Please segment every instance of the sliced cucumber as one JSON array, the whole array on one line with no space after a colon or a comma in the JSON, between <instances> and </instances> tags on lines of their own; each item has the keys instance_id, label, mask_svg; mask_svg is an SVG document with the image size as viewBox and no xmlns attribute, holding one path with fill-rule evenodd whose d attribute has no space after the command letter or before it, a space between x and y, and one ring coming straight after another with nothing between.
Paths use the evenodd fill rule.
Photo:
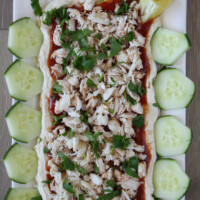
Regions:
<instances>
[{"instance_id":1,"label":"sliced cucumber","mask_svg":"<svg viewBox=\"0 0 200 200\"><path fill-rule=\"evenodd\" d=\"M31 141L40 134L41 130L41 112L38 111L22 103L18 102L16 104L12 106L5 116L8 127L11 137L18 141L22 142L27 143Z\"/></svg>"},{"instance_id":2,"label":"sliced cucumber","mask_svg":"<svg viewBox=\"0 0 200 200\"><path fill-rule=\"evenodd\" d=\"M155 94L156 100L160 108L165 110L170 109L175 109L184 108L188 106L192 100L194 96L195 92L195 84L190 79L185 76L178 70L174 68L167 68L165 69L160 71L156 77L154 83Z\"/></svg>"},{"instance_id":3,"label":"sliced cucumber","mask_svg":"<svg viewBox=\"0 0 200 200\"><path fill-rule=\"evenodd\" d=\"M187 34L180 33L178 32L163 28L158 28L152 37L151 44L152 55L154 59L156 62L165 66L170 66L174 64L191 46L191 42Z\"/></svg>"},{"instance_id":4,"label":"sliced cucumber","mask_svg":"<svg viewBox=\"0 0 200 200\"><path fill-rule=\"evenodd\" d=\"M173 156L186 153L191 143L192 139L192 133L191 129L190 129L183 124L174 117L172 116L164 116L158 118L154 126L154 131L155 141L156 151L159 156Z\"/></svg>"},{"instance_id":5,"label":"sliced cucumber","mask_svg":"<svg viewBox=\"0 0 200 200\"><path fill-rule=\"evenodd\" d=\"M190 178L186 175L177 162L177 161L170 159L161 159L156 162L154 168L153 176L154 192L154 196L157 198L172 200L176 200L181 198L184 196L188 189L190 184Z\"/></svg>"},{"instance_id":6,"label":"sliced cucumber","mask_svg":"<svg viewBox=\"0 0 200 200\"><path fill-rule=\"evenodd\" d=\"M38 197L39 199L40 195L37 189L35 188L10 188L7 193L4 199L7 200L31 200L31 198Z\"/></svg>"},{"instance_id":7,"label":"sliced cucumber","mask_svg":"<svg viewBox=\"0 0 200 200\"><path fill-rule=\"evenodd\" d=\"M36 176L37 172L38 159L37 156L36 152L32 149L26 147L17 143L14 144L14 145L10 147L10 148L6 153L3 158L4 163L7 171L7 173L10 179L14 181L22 184L26 184L27 182L31 180Z\"/></svg>"},{"instance_id":8,"label":"sliced cucumber","mask_svg":"<svg viewBox=\"0 0 200 200\"><path fill-rule=\"evenodd\" d=\"M26 63L19 60L16 60L15 62L11 64L4 74L7 84L10 95L17 100L26 101L30 99L41 92L42 90L43 80L43 76L42 72L38 69Z\"/></svg>"},{"instance_id":9,"label":"sliced cucumber","mask_svg":"<svg viewBox=\"0 0 200 200\"><path fill-rule=\"evenodd\" d=\"M9 25L9 29L8 44L8 48L16 57L21 58L28 58L38 56L41 46L43 42L43 36L41 32L37 26L35 24L29 17L25 17L18 20Z\"/></svg>"}]
</instances>

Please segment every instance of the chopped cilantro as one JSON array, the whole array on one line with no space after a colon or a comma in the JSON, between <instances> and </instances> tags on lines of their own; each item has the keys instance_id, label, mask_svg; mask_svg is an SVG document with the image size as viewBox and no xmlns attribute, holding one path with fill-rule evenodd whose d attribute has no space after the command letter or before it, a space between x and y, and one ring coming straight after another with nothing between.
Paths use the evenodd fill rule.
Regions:
<instances>
[{"instance_id":1,"label":"chopped cilantro","mask_svg":"<svg viewBox=\"0 0 200 200\"><path fill-rule=\"evenodd\" d=\"M97 174L99 173L99 169L96 164L94 167L94 173Z\"/></svg>"},{"instance_id":2,"label":"chopped cilantro","mask_svg":"<svg viewBox=\"0 0 200 200\"><path fill-rule=\"evenodd\" d=\"M84 200L84 195L83 194L79 194L78 200Z\"/></svg>"},{"instance_id":3,"label":"chopped cilantro","mask_svg":"<svg viewBox=\"0 0 200 200\"><path fill-rule=\"evenodd\" d=\"M113 148L119 148L123 150L124 150L128 147L130 142L130 138L126 138L125 136L115 135L113 137Z\"/></svg>"},{"instance_id":4,"label":"chopped cilantro","mask_svg":"<svg viewBox=\"0 0 200 200\"><path fill-rule=\"evenodd\" d=\"M53 90L55 94L59 94L57 93L62 94L63 94L61 86L59 85L57 81L55 81L54 84Z\"/></svg>"},{"instance_id":5,"label":"chopped cilantro","mask_svg":"<svg viewBox=\"0 0 200 200\"><path fill-rule=\"evenodd\" d=\"M106 187L109 187L114 188L118 185L112 180L107 180L106 183Z\"/></svg>"},{"instance_id":6,"label":"chopped cilantro","mask_svg":"<svg viewBox=\"0 0 200 200\"><path fill-rule=\"evenodd\" d=\"M131 31L127 34L126 38L126 42L130 42L133 41L134 37L134 35L133 31Z\"/></svg>"},{"instance_id":7,"label":"chopped cilantro","mask_svg":"<svg viewBox=\"0 0 200 200\"><path fill-rule=\"evenodd\" d=\"M67 75L67 79L68 81L71 76L73 72L73 70L71 70L71 72Z\"/></svg>"},{"instance_id":8,"label":"chopped cilantro","mask_svg":"<svg viewBox=\"0 0 200 200\"><path fill-rule=\"evenodd\" d=\"M81 157L82 159L86 159L86 155L84 153Z\"/></svg>"},{"instance_id":9,"label":"chopped cilantro","mask_svg":"<svg viewBox=\"0 0 200 200\"><path fill-rule=\"evenodd\" d=\"M122 0L122 4L116 13L116 15L119 15L117 16L124 14L128 11L129 7L128 3L127 3Z\"/></svg>"},{"instance_id":10,"label":"chopped cilantro","mask_svg":"<svg viewBox=\"0 0 200 200\"><path fill-rule=\"evenodd\" d=\"M123 95L126 100L127 97L127 91L125 90Z\"/></svg>"},{"instance_id":11,"label":"chopped cilantro","mask_svg":"<svg viewBox=\"0 0 200 200\"><path fill-rule=\"evenodd\" d=\"M42 183L47 184L51 183L53 181L51 180L45 180L43 181L42 182Z\"/></svg>"},{"instance_id":12,"label":"chopped cilantro","mask_svg":"<svg viewBox=\"0 0 200 200\"><path fill-rule=\"evenodd\" d=\"M135 84L131 81L130 82L128 85L129 90L141 96L143 96L145 93L145 88L142 86Z\"/></svg>"},{"instance_id":13,"label":"chopped cilantro","mask_svg":"<svg viewBox=\"0 0 200 200\"><path fill-rule=\"evenodd\" d=\"M76 163L75 166L76 170L80 173L84 175L88 174L86 173L86 169L81 167Z\"/></svg>"},{"instance_id":14,"label":"chopped cilantro","mask_svg":"<svg viewBox=\"0 0 200 200\"><path fill-rule=\"evenodd\" d=\"M97 88L97 86L89 77L86 83L87 85L88 86L93 88Z\"/></svg>"},{"instance_id":15,"label":"chopped cilantro","mask_svg":"<svg viewBox=\"0 0 200 200\"><path fill-rule=\"evenodd\" d=\"M54 115L53 116L54 120L53 125L55 125L59 123L61 123L62 119L67 116L66 115L65 113L58 116Z\"/></svg>"},{"instance_id":16,"label":"chopped cilantro","mask_svg":"<svg viewBox=\"0 0 200 200\"><path fill-rule=\"evenodd\" d=\"M131 105L134 105L138 103L129 95L127 95L127 98Z\"/></svg>"},{"instance_id":17,"label":"chopped cilantro","mask_svg":"<svg viewBox=\"0 0 200 200\"><path fill-rule=\"evenodd\" d=\"M88 29L82 29L84 30L72 31L70 33L70 37L72 41L78 41L86 37L92 33L94 31L92 31Z\"/></svg>"},{"instance_id":18,"label":"chopped cilantro","mask_svg":"<svg viewBox=\"0 0 200 200\"><path fill-rule=\"evenodd\" d=\"M99 78L99 82L101 82L104 76L104 74L102 74Z\"/></svg>"},{"instance_id":19,"label":"chopped cilantro","mask_svg":"<svg viewBox=\"0 0 200 200\"><path fill-rule=\"evenodd\" d=\"M73 64L75 68L81 71L82 72L86 71L87 72L93 68L96 63L96 60L94 56L90 55L84 55L86 56L81 56L77 57L77 58L74 62Z\"/></svg>"},{"instance_id":20,"label":"chopped cilantro","mask_svg":"<svg viewBox=\"0 0 200 200\"><path fill-rule=\"evenodd\" d=\"M139 177L137 173L139 162L138 158L135 156L131 157L128 161L124 161L122 164L122 169L130 176L137 178L139 178Z\"/></svg>"},{"instance_id":21,"label":"chopped cilantro","mask_svg":"<svg viewBox=\"0 0 200 200\"><path fill-rule=\"evenodd\" d=\"M105 53L101 53L96 56L96 57L98 60L102 60L107 58L109 56Z\"/></svg>"},{"instance_id":22,"label":"chopped cilantro","mask_svg":"<svg viewBox=\"0 0 200 200\"><path fill-rule=\"evenodd\" d=\"M93 148L94 153L97 158L101 157L100 156L98 152L99 148L99 142L97 140L98 136L103 134L101 133L103 132L98 132L94 134L92 134L92 133L88 131L87 133L86 131L86 136L87 136Z\"/></svg>"},{"instance_id":23,"label":"chopped cilantro","mask_svg":"<svg viewBox=\"0 0 200 200\"><path fill-rule=\"evenodd\" d=\"M139 115L133 119L133 125L137 128L142 128L144 125L144 116L143 115Z\"/></svg>"},{"instance_id":24,"label":"chopped cilantro","mask_svg":"<svg viewBox=\"0 0 200 200\"><path fill-rule=\"evenodd\" d=\"M127 62L123 61L119 62L115 62L113 66L111 67L113 68L117 66L119 64L123 63L127 64Z\"/></svg>"},{"instance_id":25,"label":"chopped cilantro","mask_svg":"<svg viewBox=\"0 0 200 200\"><path fill-rule=\"evenodd\" d=\"M60 157L63 161L61 164L61 169L69 170L72 171L76 169L77 171L84 175L86 175L86 170L78 165L77 163L74 164L69 157L68 157L60 152L58 152L58 157Z\"/></svg>"},{"instance_id":26,"label":"chopped cilantro","mask_svg":"<svg viewBox=\"0 0 200 200\"><path fill-rule=\"evenodd\" d=\"M157 103L153 103L154 108L155 107L158 107L158 104Z\"/></svg>"},{"instance_id":27,"label":"chopped cilantro","mask_svg":"<svg viewBox=\"0 0 200 200\"><path fill-rule=\"evenodd\" d=\"M63 133L63 136L69 136L67 137L72 138L75 134L75 132L70 128L71 129L67 132Z\"/></svg>"},{"instance_id":28,"label":"chopped cilantro","mask_svg":"<svg viewBox=\"0 0 200 200\"><path fill-rule=\"evenodd\" d=\"M116 84L116 82L113 77L110 77L110 78L113 83L111 86L115 86Z\"/></svg>"},{"instance_id":29,"label":"chopped cilantro","mask_svg":"<svg viewBox=\"0 0 200 200\"><path fill-rule=\"evenodd\" d=\"M106 53L107 55L108 50L105 44L103 43L101 43L101 47L105 54Z\"/></svg>"},{"instance_id":30,"label":"chopped cilantro","mask_svg":"<svg viewBox=\"0 0 200 200\"><path fill-rule=\"evenodd\" d=\"M45 147L43 150L44 153L46 154L50 152L52 150Z\"/></svg>"},{"instance_id":31,"label":"chopped cilantro","mask_svg":"<svg viewBox=\"0 0 200 200\"><path fill-rule=\"evenodd\" d=\"M71 43L69 42L64 43L66 42L62 42L61 44L61 48L62 47L67 50L70 50Z\"/></svg>"},{"instance_id":32,"label":"chopped cilantro","mask_svg":"<svg viewBox=\"0 0 200 200\"><path fill-rule=\"evenodd\" d=\"M80 118L81 122L83 122L87 124L89 124L88 119L87 121L88 115L90 111L85 111L81 110L80 113L81 113L81 117Z\"/></svg>"},{"instance_id":33,"label":"chopped cilantro","mask_svg":"<svg viewBox=\"0 0 200 200\"><path fill-rule=\"evenodd\" d=\"M109 57L111 58L115 56L120 52L121 48L121 43L118 43L120 42L112 37L110 38L111 46L110 56Z\"/></svg>"},{"instance_id":34,"label":"chopped cilantro","mask_svg":"<svg viewBox=\"0 0 200 200\"><path fill-rule=\"evenodd\" d=\"M34 14L37 16L42 16L43 13L41 7L39 3L39 0L31 0L31 5L34 11Z\"/></svg>"},{"instance_id":35,"label":"chopped cilantro","mask_svg":"<svg viewBox=\"0 0 200 200\"><path fill-rule=\"evenodd\" d=\"M42 138L40 136L38 139L38 143L42 142Z\"/></svg>"},{"instance_id":36,"label":"chopped cilantro","mask_svg":"<svg viewBox=\"0 0 200 200\"><path fill-rule=\"evenodd\" d=\"M121 190L118 189L109 193L105 194L95 200L110 200L117 196L119 196L121 194Z\"/></svg>"},{"instance_id":37,"label":"chopped cilantro","mask_svg":"<svg viewBox=\"0 0 200 200\"><path fill-rule=\"evenodd\" d=\"M97 97L99 101L102 101L102 97L101 94L98 94Z\"/></svg>"},{"instance_id":38,"label":"chopped cilantro","mask_svg":"<svg viewBox=\"0 0 200 200\"><path fill-rule=\"evenodd\" d=\"M69 184L69 180L65 180L64 185L63 183L63 188L68 191L68 192L73 194L74 197L75 195L75 193L72 185Z\"/></svg>"},{"instance_id":39,"label":"chopped cilantro","mask_svg":"<svg viewBox=\"0 0 200 200\"><path fill-rule=\"evenodd\" d=\"M60 152L58 152L58 157L60 157L63 161L61 164L62 168L65 168L63 169L73 171L75 169L75 165L74 164L69 157L68 157Z\"/></svg>"},{"instance_id":40,"label":"chopped cilantro","mask_svg":"<svg viewBox=\"0 0 200 200\"><path fill-rule=\"evenodd\" d=\"M52 25L53 18L55 18L61 22L61 27L63 27L65 21L69 19L68 16L67 9L63 6L57 9L53 9L50 11L46 12L46 16L44 21L42 22L45 24L49 26L51 23Z\"/></svg>"},{"instance_id":41,"label":"chopped cilantro","mask_svg":"<svg viewBox=\"0 0 200 200\"><path fill-rule=\"evenodd\" d=\"M99 33L94 36L94 37L99 40L102 38L102 34L100 33Z\"/></svg>"},{"instance_id":42,"label":"chopped cilantro","mask_svg":"<svg viewBox=\"0 0 200 200\"><path fill-rule=\"evenodd\" d=\"M110 108L109 109L108 111L113 114L114 112L114 110Z\"/></svg>"}]
</instances>

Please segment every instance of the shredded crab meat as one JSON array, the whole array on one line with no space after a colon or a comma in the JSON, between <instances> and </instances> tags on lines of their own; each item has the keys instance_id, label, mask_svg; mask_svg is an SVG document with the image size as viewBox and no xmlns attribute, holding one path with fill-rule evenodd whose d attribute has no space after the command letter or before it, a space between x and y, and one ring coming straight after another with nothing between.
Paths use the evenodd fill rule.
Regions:
<instances>
[{"instance_id":1,"label":"shredded crab meat","mask_svg":"<svg viewBox=\"0 0 200 200\"><path fill-rule=\"evenodd\" d=\"M126 174L122 169L122 163L134 156L139 158L138 174L140 178L145 177L147 168L145 161L146 157L145 152L145 146L137 144L134 140L136 134L133 125L133 119L144 112L140 101L141 97L137 93L130 91L128 85L131 81L135 84L141 85L142 78L146 75L139 70L143 69L139 48L145 46L145 39L136 29L140 19L138 14L139 6L136 1L132 2L126 15L118 16L111 13L102 11L101 7L94 7L94 0L86 0L83 6L86 11L82 12L74 8L68 8L69 19L67 23L69 31L74 31L88 29L94 32L86 38L90 47L95 46L97 51L101 51L101 44L107 45L109 55L110 51L110 37L116 38L120 38L132 31L135 38L126 45L122 45L119 53L115 57L106 59L106 61L98 60L93 69L86 73L78 70L73 67L74 57L69 62L67 68L67 74L64 73L62 65L64 59L68 56L69 52L65 49L61 47L61 41L60 36L62 32L60 25L56 26L53 36L53 41L59 48L52 53L51 58L55 60L56 64L51 67L51 71L55 76L60 87L63 93L58 94L59 99L56 99L54 111L56 115L66 114L60 121L60 125L55 128L48 136L44 138L44 143L47 148L51 149L51 158L48 162L50 169L49 173L53 180L50 185L51 191L56 191L56 195L52 193L53 199L65 199L66 195L69 199L73 199L73 195L62 187L66 179L73 187L76 194L81 194L82 190L90 194L85 196L85 199L95 199L101 196L106 186L106 181L113 179L122 188L120 196L113 199L134 199L138 188L142 183L139 178L134 178ZM83 176L80 172L67 170L63 174L59 169L62 159L58 157L58 152L61 152L67 156L75 163L86 170L87 174ZM91 143L85 133L91 130L90 126L93 126L93 131L103 133L98 136L100 158L96 157ZM113 145L112 141L113 135L118 135L126 137L130 139L130 143L126 150L117 148L112 151ZM81 47L77 41L73 41L74 52L82 56L87 54L80 51ZM96 86L92 87L88 86L87 79L91 79ZM131 105L126 96L133 99L137 104ZM75 133L71 137L64 135L72 130ZM93 37L99 33L102 37L98 40ZM89 111L85 119L82 112ZM112 169L109 164L111 161L116 168ZM98 174L93 170L98 167ZM116 12L120 6L116 4Z\"/></svg>"}]
</instances>

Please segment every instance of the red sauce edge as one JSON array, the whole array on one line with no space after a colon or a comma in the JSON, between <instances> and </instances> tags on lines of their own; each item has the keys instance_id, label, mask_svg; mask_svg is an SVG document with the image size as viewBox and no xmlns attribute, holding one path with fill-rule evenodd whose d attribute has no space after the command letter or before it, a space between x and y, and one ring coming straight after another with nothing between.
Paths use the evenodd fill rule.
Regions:
<instances>
[{"instance_id":1,"label":"red sauce edge","mask_svg":"<svg viewBox=\"0 0 200 200\"><path fill-rule=\"evenodd\" d=\"M144 145L145 147L145 153L147 157L145 161L148 167L152 157L151 152L150 154L151 150L149 147L146 143L145 136L145 127L142 128L137 128L135 129L136 135L135 140L137 144ZM49 56L56 50L60 48L54 44L53 39L53 34L57 24L55 19L50 27L50 48L48 61L48 65L52 79L53 79L54 82L56 79L54 75L51 70L51 66L55 65L56 63L54 59ZM146 89L146 82L149 75L150 69L149 59L148 59L145 47L141 47L143 48L140 48L141 56L140 54L143 65L143 69L141 71L145 73L146 75L142 80L142 84ZM121 4L121 0L116 0L110 1L110 0L97 5L102 7L102 10L107 11L114 11L116 3ZM138 27L138 32L145 37L147 37L148 33L153 22L153 20L150 20L144 24L140 24ZM138 200L145 200L145 180L144 178L140 178L140 182L142 182L137 191L136 197L134 197ZM55 100L52 99L53 94L52 92L49 102L50 114L55 114L54 110L55 104ZM145 111L146 110L148 109L147 101L147 98L146 93L141 99L141 103ZM50 172L50 167L46 164L46 170ZM52 177L49 175L47 175L47 180L52 180ZM76 7L77 9L82 10L84 10L83 9L82 5L81 7ZM50 183L48 186L50 190ZM52 191L50 192L54 193L56 192ZM128 1L129 3L132 1ZM144 116L145 118L145 114L144 112Z\"/></svg>"}]
</instances>

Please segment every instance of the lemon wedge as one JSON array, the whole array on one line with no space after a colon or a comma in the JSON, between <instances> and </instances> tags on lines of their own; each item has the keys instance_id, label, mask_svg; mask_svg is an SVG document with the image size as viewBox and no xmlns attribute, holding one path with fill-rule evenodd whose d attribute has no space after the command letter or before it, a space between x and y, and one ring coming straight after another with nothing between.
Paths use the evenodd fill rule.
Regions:
<instances>
[{"instance_id":1,"label":"lemon wedge","mask_svg":"<svg viewBox=\"0 0 200 200\"><path fill-rule=\"evenodd\" d=\"M141 17L143 23L144 23L151 19L158 17L160 15L172 4L173 0L140 0Z\"/></svg>"}]
</instances>

